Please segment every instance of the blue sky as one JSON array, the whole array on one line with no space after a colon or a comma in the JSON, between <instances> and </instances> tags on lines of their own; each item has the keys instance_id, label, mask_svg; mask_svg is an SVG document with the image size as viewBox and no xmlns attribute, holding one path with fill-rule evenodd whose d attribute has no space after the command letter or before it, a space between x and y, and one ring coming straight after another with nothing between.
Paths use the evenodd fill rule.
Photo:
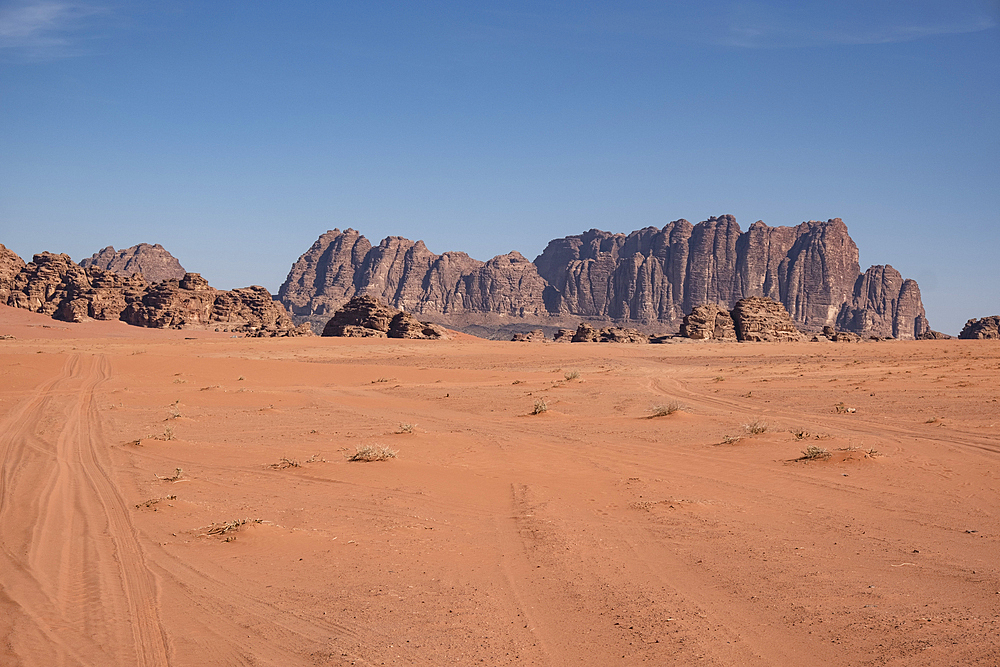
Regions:
<instances>
[{"instance_id":1,"label":"blue sky","mask_svg":"<svg viewBox=\"0 0 1000 667\"><path fill-rule=\"evenodd\" d=\"M549 240L595 227L618 232L731 212L745 229L758 218L774 226L841 216L861 250L862 269L886 262L919 281L932 327L955 334L967 318L1000 313L1000 166L1000 3L995 0L788 2L418 2L0 0L0 241L25 258L43 250L67 252L77 261L104 247L157 241L219 288L261 284L276 292L292 262L326 229L355 227L375 242L389 234L424 239L432 251L462 250L481 260L514 249L533 259Z\"/></svg>"}]
</instances>

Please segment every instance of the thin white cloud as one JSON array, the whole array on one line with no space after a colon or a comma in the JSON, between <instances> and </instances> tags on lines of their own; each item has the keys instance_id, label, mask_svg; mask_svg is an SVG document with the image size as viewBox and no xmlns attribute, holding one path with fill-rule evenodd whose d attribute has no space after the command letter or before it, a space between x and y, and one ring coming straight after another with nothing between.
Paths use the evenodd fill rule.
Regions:
<instances>
[{"instance_id":1,"label":"thin white cloud","mask_svg":"<svg viewBox=\"0 0 1000 667\"><path fill-rule=\"evenodd\" d=\"M0 53L8 57L31 60L48 60L78 55L82 52L81 43L84 38L83 31L91 26L93 17L107 13L105 9L79 2L47 0L34 0L19 2L0 8Z\"/></svg>"},{"instance_id":2,"label":"thin white cloud","mask_svg":"<svg viewBox=\"0 0 1000 667\"><path fill-rule=\"evenodd\" d=\"M956 10L947 13L925 12L918 18L915 12L874 14L860 9L856 3L846 3L837 10L837 5L829 5L823 13L808 10L809 5L791 5L779 3L739 2L729 6L727 29L715 39L717 44L746 48L781 48L838 45L880 44L906 42L934 36L974 33L994 28L999 24L995 18L966 4L958 3L952 6Z\"/></svg>"}]
</instances>

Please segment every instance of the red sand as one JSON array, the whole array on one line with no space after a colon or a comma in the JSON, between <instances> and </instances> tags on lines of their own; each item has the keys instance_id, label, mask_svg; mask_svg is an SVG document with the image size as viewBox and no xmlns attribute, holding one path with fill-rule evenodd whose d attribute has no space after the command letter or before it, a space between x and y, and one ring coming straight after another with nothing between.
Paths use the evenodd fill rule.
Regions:
<instances>
[{"instance_id":1,"label":"red sand","mask_svg":"<svg viewBox=\"0 0 1000 667\"><path fill-rule=\"evenodd\" d=\"M984 340L852 344L515 344L464 339L449 342L333 339L230 339L227 334L144 330L117 323L68 324L1 307L0 359L0 665L700 665L1000 665L1000 344ZM395 460L350 463L345 456L374 443L399 451ZM796 461L809 445L829 450L828 459ZM675 414L650 419L654 405L682 404ZM250 522L220 535L208 531L244 518ZM742 425L766 421L767 431L751 437ZM549 410L530 414L542 399Z\"/></svg>"}]
</instances>

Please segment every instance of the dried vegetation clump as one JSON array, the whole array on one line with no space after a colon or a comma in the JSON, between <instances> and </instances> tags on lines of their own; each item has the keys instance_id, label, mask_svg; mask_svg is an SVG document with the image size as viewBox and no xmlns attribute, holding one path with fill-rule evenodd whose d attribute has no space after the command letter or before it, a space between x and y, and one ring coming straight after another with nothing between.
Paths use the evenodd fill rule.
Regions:
<instances>
[{"instance_id":1,"label":"dried vegetation clump","mask_svg":"<svg viewBox=\"0 0 1000 667\"><path fill-rule=\"evenodd\" d=\"M397 451L382 445L366 445L358 448L354 454L348 456L348 461L357 462L366 462L383 461L397 456Z\"/></svg>"}]
</instances>

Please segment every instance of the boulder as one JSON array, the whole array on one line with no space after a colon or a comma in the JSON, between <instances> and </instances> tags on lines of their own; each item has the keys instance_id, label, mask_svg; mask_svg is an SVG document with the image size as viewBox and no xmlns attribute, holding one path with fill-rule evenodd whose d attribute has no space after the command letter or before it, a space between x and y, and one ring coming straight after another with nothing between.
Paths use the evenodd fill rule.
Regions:
<instances>
[{"instance_id":1,"label":"boulder","mask_svg":"<svg viewBox=\"0 0 1000 667\"><path fill-rule=\"evenodd\" d=\"M788 342L805 340L804 336L797 330L789 314L782 304L767 297L751 297L739 300L731 313L735 327L737 339L742 342Z\"/></svg>"},{"instance_id":2,"label":"boulder","mask_svg":"<svg viewBox=\"0 0 1000 667\"><path fill-rule=\"evenodd\" d=\"M511 340L514 342L547 342L547 339L543 329L535 329L530 332L522 333L515 333Z\"/></svg>"},{"instance_id":3,"label":"boulder","mask_svg":"<svg viewBox=\"0 0 1000 667\"><path fill-rule=\"evenodd\" d=\"M695 307L689 314L684 317L680 331L681 336L693 339L705 339L736 340L735 328L730 312L718 304L705 304Z\"/></svg>"},{"instance_id":4,"label":"boulder","mask_svg":"<svg viewBox=\"0 0 1000 667\"><path fill-rule=\"evenodd\" d=\"M328 337L378 337L420 339L446 339L450 337L446 329L437 325L418 321L415 317L410 314L385 305L373 296L362 295L354 297L335 313L325 326L322 335Z\"/></svg>"}]
</instances>

